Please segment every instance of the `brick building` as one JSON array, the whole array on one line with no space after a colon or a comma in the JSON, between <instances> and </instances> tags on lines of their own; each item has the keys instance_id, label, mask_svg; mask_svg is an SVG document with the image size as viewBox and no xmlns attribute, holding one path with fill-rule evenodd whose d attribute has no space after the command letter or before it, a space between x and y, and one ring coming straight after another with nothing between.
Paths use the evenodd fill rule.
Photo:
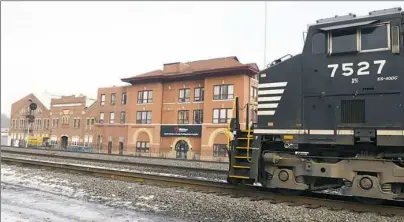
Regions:
<instances>
[{"instance_id":1,"label":"brick building","mask_svg":"<svg viewBox=\"0 0 404 222\"><path fill-rule=\"evenodd\" d=\"M50 115L48 108L32 93L19 100L12 104L11 109L10 118L9 135L11 139L11 146L26 146L26 142L29 135L38 136L49 137L50 130L49 113ZM29 104L34 101L37 105L37 109L32 113L35 118L35 123L29 124L26 117L29 113Z\"/></svg>"},{"instance_id":2,"label":"brick building","mask_svg":"<svg viewBox=\"0 0 404 222\"><path fill-rule=\"evenodd\" d=\"M25 146L28 136L40 136L47 140L51 145L65 148L68 146L76 146L85 144L85 139L89 140L88 135L95 136L94 124L97 112L94 112L93 106L89 106L92 102L84 96L63 96L59 98L50 99L50 108L47 108L34 94L30 94L12 104L10 122L10 129L9 134L12 141L10 145L15 146ZM28 125L27 117L29 110L28 106L32 102L37 103L38 107L33 113L35 118L34 123ZM88 119L93 119L93 121L85 121ZM86 123L91 124L87 127Z\"/></svg>"},{"instance_id":3,"label":"brick building","mask_svg":"<svg viewBox=\"0 0 404 222\"><path fill-rule=\"evenodd\" d=\"M63 148L67 148L67 146L73 146L84 145L85 141L85 136L87 120L95 116L88 116L87 113L88 112L87 108L93 103L84 96L81 95L77 97L73 95L71 96L63 96L59 98L55 98L51 99L50 115L51 123L50 141L52 145L59 145ZM86 137L86 138L88 142L88 137Z\"/></svg>"},{"instance_id":4,"label":"brick building","mask_svg":"<svg viewBox=\"0 0 404 222\"><path fill-rule=\"evenodd\" d=\"M36 120L30 135L46 135L54 146L60 147L75 146L87 146L92 147L97 151L106 153L207 160L227 161L226 152L224 148L228 139L224 131L231 116L231 111L234 97L238 96L242 106L253 101L256 95L258 68L256 64L243 64L235 57L227 57L181 63L182 62L164 64L162 69L156 70L128 78L120 79L128 85L99 88L97 94L97 100L90 100L84 96L66 96L52 99L48 110L32 93L12 105L10 129L10 136L16 140L24 140L26 136L25 112L27 111L30 99L38 103L39 108L35 116ZM245 127L245 108L240 113L241 128ZM250 110L250 122L257 118L254 105Z\"/></svg>"},{"instance_id":5,"label":"brick building","mask_svg":"<svg viewBox=\"0 0 404 222\"><path fill-rule=\"evenodd\" d=\"M236 56L182 63L176 63L164 64L162 70L156 70L121 80L131 84L130 86L104 88L98 89L99 120L96 124L96 130L99 135L102 152L179 158L227 161L226 154L224 147L227 143L227 135L223 132L231 115L233 99L237 95L240 99L240 104L251 102L256 94L258 67L254 64L241 64ZM252 119L256 115L253 106L250 111ZM245 115L241 114L242 128L245 123Z\"/></svg>"}]
</instances>

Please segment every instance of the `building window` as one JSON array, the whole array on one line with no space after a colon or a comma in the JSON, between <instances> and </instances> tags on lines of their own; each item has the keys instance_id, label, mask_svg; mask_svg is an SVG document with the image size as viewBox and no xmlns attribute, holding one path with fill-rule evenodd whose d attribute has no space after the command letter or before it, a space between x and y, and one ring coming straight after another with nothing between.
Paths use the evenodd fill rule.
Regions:
<instances>
[{"instance_id":1,"label":"building window","mask_svg":"<svg viewBox=\"0 0 404 222\"><path fill-rule=\"evenodd\" d=\"M190 89L180 89L179 92L179 102L181 103L185 102L189 102L190 100Z\"/></svg>"},{"instance_id":2,"label":"building window","mask_svg":"<svg viewBox=\"0 0 404 222\"><path fill-rule=\"evenodd\" d=\"M141 141L137 141L136 144L136 152L140 152L147 153L149 152L150 144L149 142Z\"/></svg>"},{"instance_id":3,"label":"building window","mask_svg":"<svg viewBox=\"0 0 404 222\"><path fill-rule=\"evenodd\" d=\"M258 118L257 111L256 109L252 109L251 112L251 116L252 116L251 120L253 123L257 123L258 122Z\"/></svg>"},{"instance_id":4,"label":"building window","mask_svg":"<svg viewBox=\"0 0 404 222\"><path fill-rule=\"evenodd\" d=\"M100 116L99 123L102 124L104 123L104 113L102 112L101 111Z\"/></svg>"},{"instance_id":5,"label":"building window","mask_svg":"<svg viewBox=\"0 0 404 222\"><path fill-rule=\"evenodd\" d=\"M72 140L71 145L74 146L78 146L79 144L79 139L80 141L79 137L72 137Z\"/></svg>"},{"instance_id":6,"label":"building window","mask_svg":"<svg viewBox=\"0 0 404 222\"><path fill-rule=\"evenodd\" d=\"M188 124L189 122L189 111L187 110L179 110L178 113L178 124Z\"/></svg>"},{"instance_id":7,"label":"building window","mask_svg":"<svg viewBox=\"0 0 404 222\"><path fill-rule=\"evenodd\" d=\"M228 108L224 108L220 109L213 109L213 123L228 123L228 122L232 116L232 109Z\"/></svg>"},{"instance_id":8,"label":"building window","mask_svg":"<svg viewBox=\"0 0 404 222\"><path fill-rule=\"evenodd\" d=\"M193 123L196 124L202 124L203 122L203 110L194 110L193 113Z\"/></svg>"},{"instance_id":9,"label":"building window","mask_svg":"<svg viewBox=\"0 0 404 222\"><path fill-rule=\"evenodd\" d=\"M257 88L253 86L251 86L250 91L250 96L252 97L249 99L253 101L256 97L257 95Z\"/></svg>"},{"instance_id":10,"label":"building window","mask_svg":"<svg viewBox=\"0 0 404 222\"><path fill-rule=\"evenodd\" d=\"M147 90L143 91L138 91L138 98L137 103L140 104L148 103L152 103L153 98L152 94L152 90Z\"/></svg>"},{"instance_id":11,"label":"building window","mask_svg":"<svg viewBox=\"0 0 404 222\"><path fill-rule=\"evenodd\" d=\"M91 135L85 135L84 140L84 146L92 146L92 142L93 136Z\"/></svg>"},{"instance_id":12,"label":"building window","mask_svg":"<svg viewBox=\"0 0 404 222\"><path fill-rule=\"evenodd\" d=\"M109 122L110 124L115 123L115 113L114 112L110 112L109 118Z\"/></svg>"},{"instance_id":13,"label":"building window","mask_svg":"<svg viewBox=\"0 0 404 222\"><path fill-rule=\"evenodd\" d=\"M69 117L67 116L63 116L62 119L62 125L69 125Z\"/></svg>"},{"instance_id":14,"label":"building window","mask_svg":"<svg viewBox=\"0 0 404 222\"><path fill-rule=\"evenodd\" d=\"M214 144L213 147L213 156L218 157L226 157L227 155L227 151L226 146L228 145L224 144Z\"/></svg>"},{"instance_id":15,"label":"building window","mask_svg":"<svg viewBox=\"0 0 404 222\"><path fill-rule=\"evenodd\" d=\"M121 124L125 123L126 117L126 112L125 111L121 111L120 118L120 122Z\"/></svg>"},{"instance_id":16,"label":"building window","mask_svg":"<svg viewBox=\"0 0 404 222\"><path fill-rule=\"evenodd\" d=\"M90 120L88 117L86 120L86 129L90 128Z\"/></svg>"},{"instance_id":17,"label":"building window","mask_svg":"<svg viewBox=\"0 0 404 222\"><path fill-rule=\"evenodd\" d=\"M150 111L138 111L137 114L136 123L139 124L150 124L151 122L151 118L152 112Z\"/></svg>"},{"instance_id":18,"label":"building window","mask_svg":"<svg viewBox=\"0 0 404 222\"><path fill-rule=\"evenodd\" d=\"M105 94L101 94L101 98L100 103L101 106L105 105Z\"/></svg>"},{"instance_id":19,"label":"building window","mask_svg":"<svg viewBox=\"0 0 404 222\"><path fill-rule=\"evenodd\" d=\"M91 125L92 127L95 123L95 119L93 118L91 118Z\"/></svg>"},{"instance_id":20,"label":"building window","mask_svg":"<svg viewBox=\"0 0 404 222\"><path fill-rule=\"evenodd\" d=\"M127 103L127 94L128 93L124 92L122 94L122 99L121 103L124 105L128 104Z\"/></svg>"},{"instance_id":21,"label":"building window","mask_svg":"<svg viewBox=\"0 0 404 222\"><path fill-rule=\"evenodd\" d=\"M52 122L52 127L54 128L58 128L59 119L57 118L58 119L53 119Z\"/></svg>"},{"instance_id":22,"label":"building window","mask_svg":"<svg viewBox=\"0 0 404 222\"><path fill-rule=\"evenodd\" d=\"M74 126L72 127L76 128L80 128L80 119L76 118L74 120Z\"/></svg>"},{"instance_id":23,"label":"building window","mask_svg":"<svg viewBox=\"0 0 404 222\"><path fill-rule=\"evenodd\" d=\"M204 101L204 88L195 88L194 93L194 101L198 102L203 101Z\"/></svg>"},{"instance_id":24,"label":"building window","mask_svg":"<svg viewBox=\"0 0 404 222\"><path fill-rule=\"evenodd\" d=\"M111 93L111 104L114 105L115 103L116 97L116 93Z\"/></svg>"},{"instance_id":25,"label":"building window","mask_svg":"<svg viewBox=\"0 0 404 222\"><path fill-rule=\"evenodd\" d=\"M218 100L233 99L234 95L234 85L226 84L228 85L215 85L214 87L214 91L213 100Z\"/></svg>"},{"instance_id":26,"label":"building window","mask_svg":"<svg viewBox=\"0 0 404 222\"><path fill-rule=\"evenodd\" d=\"M49 129L50 127L50 119L45 119L44 122L44 127L45 129Z\"/></svg>"}]
</instances>

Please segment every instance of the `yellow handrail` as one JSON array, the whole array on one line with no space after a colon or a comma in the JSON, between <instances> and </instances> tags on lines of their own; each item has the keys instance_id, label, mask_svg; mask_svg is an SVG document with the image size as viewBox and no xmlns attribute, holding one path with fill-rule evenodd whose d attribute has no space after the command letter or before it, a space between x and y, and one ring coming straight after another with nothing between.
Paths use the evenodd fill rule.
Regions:
<instances>
[{"instance_id":1,"label":"yellow handrail","mask_svg":"<svg viewBox=\"0 0 404 222\"><path fill-rule=\"evenodd\" d=\"M250 137L252 121L250 121L247 132L247 161L250 162L251 162L249 155L250 143Z\"/></svg>"},{"instance_id":2,"label":"yellow handrail","mask_svg":"<svg viewBox=\"0 0 404 222\"><path fill-rule=\"evenodd\" d=\"M231 120L230 122L229 120L227 129L226 131L228 135L228 141L227 146L229 149L230 143L230 138L231 132L230 130L231 126L230 124ZM233 100L232 115L232 119L234 116L234 111L236 103L236 96Z\"/></svg>"}]
</instances>

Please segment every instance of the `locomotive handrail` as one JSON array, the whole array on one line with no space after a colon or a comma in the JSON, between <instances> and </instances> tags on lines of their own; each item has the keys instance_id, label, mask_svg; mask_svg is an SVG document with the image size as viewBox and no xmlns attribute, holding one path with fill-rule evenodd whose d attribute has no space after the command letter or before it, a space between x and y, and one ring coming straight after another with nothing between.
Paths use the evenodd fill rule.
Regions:
<instances>
[{"instance_id":1,"label":"locomotive handrail","mask_svg":"<svg viewBox=\"0 0 404 222\"><path fill-rule=\"evenodd\" d=\"M231 139L230 134L231 136L231 120L228 123L227 130L225 130L228 135L228 141L227 146L229 150L230 147L230 143ZM234 115L234 109L236 105L236 98L238 97L234 97L233 101L232 112L232 117L231 119L233 119Z\"/></svg>"},{"instance_id":2,"label":"locomotive handrail","mask_svg":"<svg viewBox=\"0 0 404 222\"><path fill-rule=\"evenodd\" d=\"M250 138L251 132L252 121L250 121L247 132L247 161L251 163L251 157L249 157L250 142Z\"/></svg>"}]
</instances>

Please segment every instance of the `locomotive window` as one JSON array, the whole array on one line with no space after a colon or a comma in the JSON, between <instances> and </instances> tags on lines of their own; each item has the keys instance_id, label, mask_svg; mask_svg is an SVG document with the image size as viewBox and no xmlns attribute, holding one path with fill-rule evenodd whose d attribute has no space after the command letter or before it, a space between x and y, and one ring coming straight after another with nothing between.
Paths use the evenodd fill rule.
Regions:
<instances>
[{"instance_id":1,"label":"locomotive window","mask_svg":"<svg viewBox=\"0 0 404 222\"><path fill-rule=\"evenodd\" d=\"M361 50L368 50L383 49L387 49L389 48L389 44L388 28L386 24L385 24L381 26L377 26L361 28L360 32L361 34Z\"/></svg>"},{"instance_id":2,"label":"locomotive window","mask_svg":"<svg viewBox=\"0 0 404 222\"><path fill-rule=\"evenodd\" d=\"M325 53L326 45L326 37L324 33L317 33L312 36L312 52L315 54L320 54Z\"/></svg>"},{"instance_id":3,"label":"locomotive window","mask_svg":"<svg viewBox=\"0 0 404 222\"><path fill-rule=\"evenodd\" d=\"M333 31L331 33L331 48L330 46L331 52L329 52L333 54L337 53L356 52L357 50L357 30L355 29L347 29L343 30L339 30Z\"/></svg>"}]
</instances>

